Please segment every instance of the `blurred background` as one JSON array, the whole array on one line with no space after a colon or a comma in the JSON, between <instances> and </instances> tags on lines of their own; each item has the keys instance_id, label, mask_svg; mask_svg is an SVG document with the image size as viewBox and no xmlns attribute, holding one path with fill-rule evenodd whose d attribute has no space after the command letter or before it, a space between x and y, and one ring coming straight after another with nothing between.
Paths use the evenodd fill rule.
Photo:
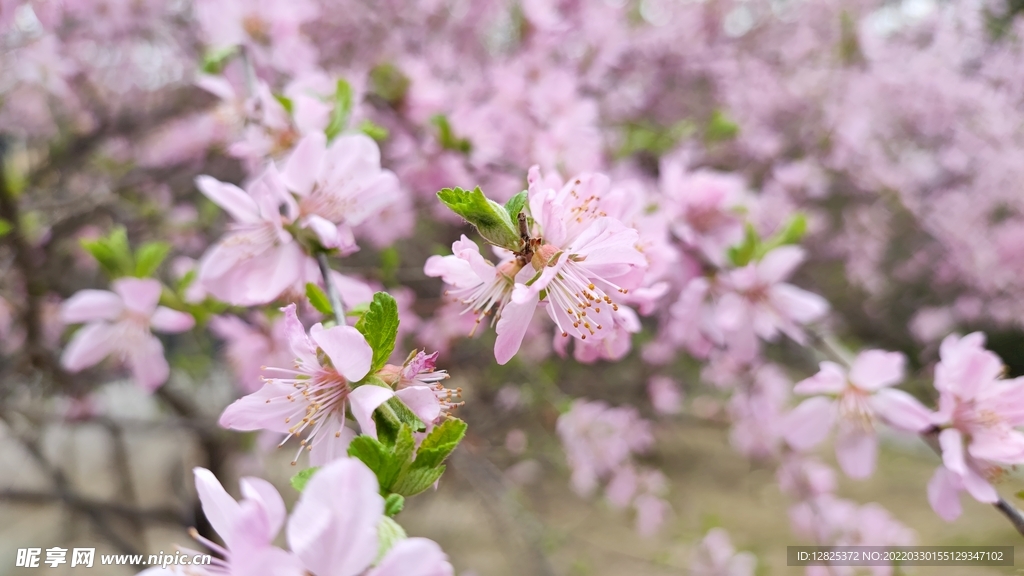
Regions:
<instances>
[{"instance_id":1,"label":"blurred background","mask_svg":"<svg viewBox=\"0 0 1024 576\"><path fill-rule=\"evenodd\" d=\"M788 281L827 299L832 309L820 325L847 347L895 350L907 356L906 390L932 408L938 395L930 385L942 337L981 330L1013 378L1024 374L1024 21L1017 0L419 0L0 0L0 574L78 573L70 567L14 568L19 547L95 547L99 553L169 553L177 545L198 549L187 529L211 535L193 487L192 467L209 467L233 495L241 476L272 480L291 506L294 440L277 449L280 436L222 430L216 420L227 404L258 387L259 366L287 356L277 308L303 299L302 282L270 302L244 307L218 301L195 279L205 253L232 227L231 218L196 189L196 175L247 186L271 161L281 165L299 140L311 132L366 135L378 143L382 167L398 176L398 192L378 213L352 227L360 250L331 256L348 307L383 289L396 296L402 315L397 361L414 349L438 350L451 387L461 387L469 432L437 489L409 499L399 519L409 533L439 541L461 576L687 574L708 530L724 527L735 549L754 553L757 575L805 573L785 564L786 545L813 544L776 477L787 450L773 421L793 404L791 384L814 374L823 356L786 338L763 344L756 362L707 351L683 325L683 290L709 266L679 223L712 226L686 198L721 195L756 235L766 239L801 216L807 260ZM502 367L493 360L494 333L445 297L442 280L425 275L424 262L473 230L435 199L440 187L478 187L502 203L524 188L532 165L566 177L591 170L611 175L615 193L629 197L650 264L635 330L617 351L560 350L549 323L538 317L516 359ZM109 289L112 278L127 273L161 281L161 304L194 316L194 330L159 335L171 373L154 391L141 388L117 358L72 373L59 359L76 326L61 320L60 305L80 289ZM994 509L964 496L964 515L947 524L930 509L925 488L940 458L918 438L884 429L877 473L858 482L839 473L835 493L856 503L883 505L902 533L921 545L1015 545L1021 537ZM575 485L558 422L575 398L624 408L654 439L634 456L637 470L654 470L651 506L617 503L606 480L592 493ZM918 567L915 574L1013 574L1015 567ZM1003 497L1019 504L1024 481L1009 469L997 485ZM93 566L92 575L135 574L141 566ZM781 382L779 395L758 396L761 377ZM824 445L814 454L833 467L833 449ZM308 305L301 313L308 326L319 319Z\"/></svg>"}]
</instances>

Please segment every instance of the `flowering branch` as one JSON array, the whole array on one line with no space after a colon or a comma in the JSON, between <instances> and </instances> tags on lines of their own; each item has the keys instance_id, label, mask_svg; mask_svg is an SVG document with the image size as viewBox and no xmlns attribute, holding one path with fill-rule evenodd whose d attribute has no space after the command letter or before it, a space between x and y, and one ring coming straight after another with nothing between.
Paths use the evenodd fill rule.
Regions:
<instances>
[{"instance_id":1,"label":"flowering branch","mask_svg":"<svg viewBox=\"0 0 1024 576\"><path fill-rule=\"evenodd\" d=\"M325 253L319 252L316 257L331 305L334 315L335 320L340 327L346 325L345 316L345 312L337 288L331 279L330 272L331 270Z\"/></svg>"}]
</instances>

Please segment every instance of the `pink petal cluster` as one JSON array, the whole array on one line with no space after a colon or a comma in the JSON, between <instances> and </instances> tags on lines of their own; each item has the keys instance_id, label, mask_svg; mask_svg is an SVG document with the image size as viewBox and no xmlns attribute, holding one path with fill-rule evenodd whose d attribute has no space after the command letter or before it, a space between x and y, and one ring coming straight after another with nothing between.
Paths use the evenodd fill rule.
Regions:
<instances>
[{"instance_id":1,"label":"pink petal cluster","mask_svg":"<svg viewBox=\"0 0 1024 576\"><path fill-rule=\"evenodd\" d=\"M205 254L200 263L199 280L209 293L222 300L236 305L252 305L268 303L290 288L303 285L315 266L307 256L303 243L312 239L323 248L351 252L357 250L352 229L380 212L400 195L395 174L380 168L380 152L375 142L362 134L338 137L328 148L324 134L315 132L303 138L280 171L272 164L244 190L208 176L197 177L197 186L210 199L230 214L235 221L225 236Z\"/></svg>"},{"instance_id":2,"label":"pink petal cluster","mask_svg":"<svg viewBox=\"0 0 1024 576\"><path fill-rule=\"evenodd\" d=\"M690 561L690 575L695 576L754 576L757 560L752 552L737 552L726 530L722 528L714 528L706 534L692 554Z\"/></svg>"},{"instance_id":3,"label":"pink petal cluster","mask_svg":"<svg viewBox=\"0 0 1024 576\"><path fill-rule=\"evenodd\" d=\"M168 576L176 574L199 576L257 576L269 574L281 576L451 576L454 572L443 551L435 542L422 538L402 538L384 552L379 531L384 517L384 502L374 473L359 460L345 458L327 464L310 479L287 521L286 533L290 552L271 545L287 517L283 500L272 484L257 478L242 478L241 483L242 501L235 501L207 469L195 468L196 483L204 513L225 544L225 548L195 534L198 540L220 556L209 568L192 566L179 570L152 568L142 572L140 576Z\"/></svg>"},{"instance_id":4,"label":"pink petal cluster","mask_svg":"<svg viewBox=\"0 0 1024 576\"><path fill-rule=\"evenodd\" d=\"M596 491L601 482L607 481L605 494L610 502L618 508L632 507L636 511L638 532L647 535L654 533L664 521L670 509L663 497L667 489L667 481L659 471L637 466L633 456L648 451L654 440L649 423L641 418L634 407L612 407L603 402L578 399L558 418L557 431L572 470L571 485L580 496L589 496Z\"/></svg>"},{"instance_id":5,"label":"pink petal cluster","mask_svg":"<svg viewBox=\"0 0 1024 576\"><path fill-rule=\"evenodd\" d=\"M60 318L66 324L86 323L73 336L61 356L61 365L73 373L97 364L106 357L113 356L128 366L136 383L147 391L153 391L166 381L170 370L160 341L150 330L168 333L179 333L191 329L196 322L191 315L158 305L162 289L161 282L152 279L122 278L112 282L112 291L100 290L81 290L63 303L60 309Z\"/></svg>"},{"instance_id":6,"label":"pink petal cluster","mask_svg":"<svg viewBox=\"0 0 1024 576\"><path fill-rule=\"evenodd\" d=\"M532 259L516 276L511 300L504 308L496 326L495 356L500 364L505 364L519 349L535 310L542 301L562 338L571 334L582 341L603 339L611 335L620 323L627 331L628 320L615 315L619 308L611 294L624 294L641 283L647 261L637 248L639 234L608 215L602 207L602 196L608 192L610 180L602 174L581 174L563 185L554 177L543 178L538 167L534 166L529 173L528 203L534 226L530 233Z\"/></svg>"},{"instance_id":7,"label":"pink petal cluster","mask_svg":"<svg viewBox=\"0 0 1024 576\"><path fill-rule=\"evenodd\" d=\"M874 426L879 420L895 428L910 432L922 432L931 426L931 413L918 401L907 393L892 387L903 380L905 359L902 354L877 350L865 350L855 358L848 372L841 366L832 362L821 362L819 374L795 384L794 393L814 396L800 403L786 418L785 437L789 444L799 450L806 450L819 444L835 426L838 430L836 440L836 457L842 469L852 478L865 478L873 473L877 456L878 437Z\"/></svg>"},{"instance_id":8,"label":"pink petal cluster","mask_svg":"<svg viewBox=\"0 0 1024 576\"><path fill-rule=\"evenodd\" d=\"M267 369L282 375L267 379L259 390L236 401L225 409L219 420L221 426L238 430L269 430L297 437L305 433L300 449L308 449L312 466L321 465L345 455L348 444L355 435L354 431L346 426L346 412L350 410L364 434L376 437L376 425L372 418L374 410L395 395L403 402L424 422L432 422L441 414L441 405L434 388L426 385L413 385L394 391L390 388L371 384L355 385L367 376L371 367L373 351L361 333L351 326L336 326L326 329L319 323L311 328L308 335L297 317L293 303L285 308L285 329L295 361L294 368L271 367Z\"/></svg>"},{"instance_id":9,"label":"pink petal cluster","mask_svg":"<svg viewBox=\"0 0 1024 576\"><path fill-rule=\"evenodd\" d=\"M940 360L935 370L935 386L939 393L939 408L932 421L939 429L938 440L942 453L943 466L938 469L928 485L929 500L934 510L947 521L957 518L961 511L959 492L966 491L979 502L995 503L999 496L990 481L1000 478L1005 467L1024 463L1024 433L1017 428L1024 425L1024 378L1004 379L1005 367L998 356L984 348L985 340L984 334L978 332L962 337L952 335L943 340L940 349Z\"/></svg>"},{"instance_id":10,"label":"pink petal cluster","mask_svg":"<svg viewBox=\"0 0 1024 576\"><path fill-rule=\"evenodd\" d=\"M252 324L234 316L216 316L209 321L209 328L213 334L226 342L224 353L240 388L247 393L256 392L262 385L261 375L264 366L273 365L285 365L293 359L286 333L286 323L282 317L272 321L262 315L254 315Z\"/></svg>"}]
</instances>

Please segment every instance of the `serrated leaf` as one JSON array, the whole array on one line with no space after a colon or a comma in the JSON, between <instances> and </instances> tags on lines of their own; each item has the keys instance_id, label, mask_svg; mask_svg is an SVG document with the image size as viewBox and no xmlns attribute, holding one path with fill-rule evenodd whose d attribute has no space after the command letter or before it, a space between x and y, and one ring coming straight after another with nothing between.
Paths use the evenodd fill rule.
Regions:
<instances>
[{"instance_id":1,"label":"serrated leaf","mask_svg":"<svg viewBox=\"0 0 1024 576\"><path fill-rule=\"evenodd\" d=\"M527 191L523 190L515 195L507 201L504 207L509 216L512 223L517 223L518 216L527 203Z\"/></svg>"},{"instance_id":2,"label":"serrated leaf","mask_svg":"<svg viewBox=\"0 0 1024 576\"><path fill-rule=\"evenodd\" d=\"M392 486L391 491L398 494L408 497L418 494L433 486L436 481L442 476L446 467L442 465L436 468L411 468L402 475L396 483Z\"/></svg>"},{"instance_id":3,"label":"serrated leaf","mask_svg":"<svg viewBox=\"0 0 1024 576\"><path fill-rule=\"evenodd\" d=\"M313 283L307 283L305 291L306 296L312 306L319 312L325 316L329 317L333 317L333 308L328 297L319 286Z\"/></svg>"},{"instance_id":4,"label":"serrated leaf","mask_svg":"<svg viewBox=\"0 0 1024 576\"><path fill-rule=\"evenodd\" d=\"M302 492L310 479L319 469L319 467L310 467L299 472L292 477L290 481L293 488L300 492Z\"/></svg>"},{"instance_id":5,"label":"serrated leaf","mask_svg":"<svg viewBox=\"0 0 1024 576\"><path fill-rule=\"evenodd\" d=\"M352 89L350 84L344 79L339 79L336 84L336 88L334 96L334 108L332 112L330 121L325 130L325 134L329 142L342 132L347 125L351 111L352 105Z\"/></svg>"},{"instance_id":6,"label":"serrated leaf","mask_svg":"<svg viewBox=\"0 0 1024 576\"><path fill-rule=\"evenodd\" d=\"M415 441L410 427L406 426L402 426L397 433L395 443L388 457L387 465L384 466L378 475L378 479L382 490L389 489L395 483L403 469L407 467L412 458L413 453L415 449Z\"/></svg>"},{"instance_id":7,"label":"serrated leaf","mask_svg":"<svg viewBox=\"0 0 1024 576\"><path fill-rule=\"evenodd\" d=\"M401 512L404 508L404 498L402 495L391 493L385 498L385 514L392 517Z\"/></svg>"},{"instance_id":8,"label":"serrated leaf","mask_svg":"<svg viewBox=\"0 0 1024 576\"><path fill-rule=\"evenodd\" d=\"M522 242L516 225L514 225L505 207L485 197L482 190L478 187L471 191L467 191L460 188L446 188L438 192L438 197L447 207L473 225L484 239L490 243L517 252L521 247Z\"/></svg>"},{"instance_id":9,"label":"serrated leaf","mask_svg":"<svg viewBox=\"0 0 1024 576\"><path fill-rule=\"evenodd\" d=\"M147 242L140 247L135 256L135 276L142 278L146 278L150 277L155 273L170 251L171 245L164 242Z\"/></svg>"},{"instance_id":10,"label":"serrated leaf","mask_svg":"<svg viewBox=\"0 0 1024 576\"><path fill-rule=\"evenodd\" d=\"M376 372L385 365L395 347L399 323L399 319L397 303L393 297L384 292L376 292L367 310L355 325L356 329L363 334L373 351L373 358L370 373Z\"/></svg>"},{"instance_id":11,"label":"serrated leaf","mask_svg":"<svg viewBox=\"0 0 1024 576\"><path fill-rule=\"evenodd\" d=\"M348 455L361 461L378 476L378 482L380 482L382 472L387 472L386 468L389 464L389 454L385 446L375 439L369 436L363 435L359 435L351 441L347 451Z\"/></svg>"},{"instance_id":12,"label":"serrated leaf","mask_svg":"<svg viewBox=\"0 0 1024 576\"><path fill-rule=\"evenodd\" d=\"M455 418L449 418L434 428L420 444L413 466L419 468L434 468L441 464L457 446L465 435L467 424L462 420Z\"/></svg>"}]
</instances>

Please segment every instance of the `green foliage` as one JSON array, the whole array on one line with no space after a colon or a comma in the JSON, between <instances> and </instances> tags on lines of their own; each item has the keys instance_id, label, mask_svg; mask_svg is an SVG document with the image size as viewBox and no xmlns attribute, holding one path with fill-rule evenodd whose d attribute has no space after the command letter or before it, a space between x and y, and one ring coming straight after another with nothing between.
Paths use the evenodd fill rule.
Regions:
<instances>
[{"instance_id":1,"label":"green foliage","mask_svg":"<svg viewBox=\"0 0 1024 576\"><path fill-rule=\"evenodd\" d=\"M302 492L309 481L312 477L319 469L319 467L310 467L299 472L290 479L290 483L295 490Z\"/></svg>"},{"instance_id":2,"label":"green foliage","mask_svg":"<svg viewBox=\"0 0 1024 576\"><path fill-rule=\"evenodd\" d=\"M282 94L274 94L274 98L285 110L289 115L293 114L294 110L294 103L292 99L287 97Z\"/></svg>"},{"instance_id":3,"label":"green foliage","mask_svg":"<svg viewBox=\"0 0 1024 576\"><path fill-rule=\"evenodd\" d=\"M8 234L13 229L13 225L9 222L3 219L0 219L0 238L2 238Z\"/></svg>"},{"instance_id":4,"label":"green foliage","mask_svg":"<svg viewBox=\"0 0 1024 576\"><path fill-rule=\"evenodd\" d=\"M430 121L438 130L438 140L444 149L456 151L467 154L471 151L472 146L470 140L463 138L459 138L455 135L448 119L445 115L439 114L432 117Z\"/></svg>"},{"instance_id":5,"label":"green foliage","mask_svg":"<svg viewBox=\"0 0 1024 576\"><path fill-rule=\"evenodd\" d=\"M528 193L524 190L515 195L507 201L504 207L510 218L511 222L515 225L517 222L518 216L525 206L528 198Z\"/></svg>"},{"instance_id":6,"label":"green foliage","mask_svg":"<svg viewBox=\"0 0 1024 576\"><path fill-rule=\"evenodd\" d=\"M761 239L752 225L748 223L746 226L743 241L738 245L729 248L727 254L731 263L736 266L745 266L752 261L758 261L771 251L781 246L793 244L798 244L806 233L807 225L806 215L802 213L797 213L788 220L781 230L766 240Z\"/></svg>"},{"instance_id":7,"label":"green foliage","mask_svg":"<svg viewBox=\"0 0 1024 576\"><path fill-rule=\"evenodd\" d=\"M377 527L378 537L378 550L375 562L379 562L396 543L407 538L407 535L403 528L392 518L388 515L382 517Z\"/></svg>"},{"instance_id":8,"label":"green foliage","mask_svg":"<svg viewBox=\"0 0 1024 576\"><path fill-rule=\"evenodd\" d=\"M647 122L627 124L624 128L623 141L618 151L618 156L625 157L640 153L646 153L659 156L673 149L683 139L693 134L696 130L694 124L687 120L682 120L667 127Z\"/></svg>"},{"instance_id":9,"label":"green foliage","mask_svg":"<svg viewBox=\"0 0 1024 576\"><path fill-rule=\"evenodd\" d=\"M313 283L307 283L305 289L306 296L312 306L319 312L325 316L333 317L333 308L328 297L323 290L317 285Z\"/></svg>"},{"instance_id":10,"label":"green foliage","mask_svg":"<svg viewBox=\"0 0 1024 576\"><path fill-rule=\"evenodd\" d=\"M521 247L521 239L517 228L505 207L485 197L482 190L478 187L471 191L467 191L460 188L445 188L438 192L438 197L447 207L473 225L485 240L490 243L517 252Z\"/></svg>"},{"instance_id":11,"label":"green foliage","mask_svg":"<svg viewBox=\"0 0 1024 576\"><path fill-rule=\"evenodd\" d=\"M739 134L739 126L732 120L728 117L724 111L716 109L712 113L706 126L704 135L705 139L708 143L712 143L726 141L734 139Z\"/></svg>"},{"instance_id":12,"label":"green foliage","mask_svg":"<svg viewBox=\"0 0 1024 576\"><path fill-rule=\"evenodd\" d=\"M145 243L136 251L135 258L135 276L144 278L150 277L154 274L170 252L171 245L164 242L155 241Z\"/></svg>"},{"instance_id":13,"label":"green foliage","mask_svg":"<svg viewBox=\"0 0 1024 576\"><path fill-rule=\"evenodd\" d=\"M359 125L358 129L378 142L382 142L388 138L390 132L384 127L379 125L368 119L364 119Z\"/></svg>"},{"instance_id":14,"label":"green foliage","mask_svg":"<svg viewBox=\"0 0 1024 576\"><path fill-rule=\"evenodd\" d=\"M392 517L401 512L404 508L404 497L399 494L392 493L387 496L385 502L385 515Z\"/></svg>"},{"instance_id":15,"label":"green foliage","mask_svg":"<svg viewBox=\"0 0 1024 576\"><path fill-rule=\"evenodd\" d=\"M329 142L334 139L347 126L352 107L352 89L349 83L343 79L338 79L334 96L334 106L329 124L325 129L325 134Z\"/></svg>"},{"instance_id":16,"label":"green foliage","mask_svg":"<svg viewBox=\"0 0 1024 576\"><path fill-rule=\"evenodd\" d=\"M370 70L369 79L370 92L374 94L393 106L401 102L408 91L410 80L395 66L389 63L382 63Z\"/></svg>"},{"instance_id":17,"label":"green foliage","mask_svg":"<svg viewBox=\"0 0 1024 576\"><path fill-rule=\"evenodd\" d=\"M400 263L400 255L397 249L393 246L381 250L380 255L380 276L385 285L392 285L397 284L397 274Z\"/></svg>"},{"instance_id":18,"label":"green foliage","mask_svg":"<svg viewBox=\"0 0 1024 576\"><path fill-rule=\"evenodd\" d=\"M437 427L422 441L417 451L411 427L404 424L398 430L394 443L390 445L368 436L357 436L349 446L349 455L362 461L376 474L383 495L389 497L394 494L407 497L423 492L434 484L441 476L445 469L444 462L465 435L466 423L454 418L449 418Z\"/></svg>"},{"instance_id":19,"label":"green foliage","mask_svg":"<svg viewBox=\"0 0 1024 576\"><path fill-rule=\"evenodd\" d=\"M238 46L231 46L209 51L204 55L200 66L203 73L213 75L220 74L225 66L238 52Z\"/></svg>"},{"instance_id":20,"label":"green foliage","mask_svg":"<svg viewBox=\"0 0 1024 576\"><path fill-rule=\"evenodd\" d=\"M117 278L127 276L133 276L143 278L152 277L169 254L171 247L168 243L156 241L143 243L133 254L129 244L125 227L117 226L105 237L94 239L81 240L80 245L94 257L110 278Z\"/></svg>"},{"instance_id":21,"label":"green foliage","mask_svg":"<svg viewBox=\"0 0 1024 576\"><path fill-rule=\"evenodd\" d=\"M367 310L354 326L366 339L373 350L373 358L370 373L374 373L384 366L395 347L399 323L399 319L397 303L393 297L384 292L376 292Z\"/></svg>"},{"instance_id":22,"label":"green foliage","mask_svg":"<svg viewBox=\"0 0 1024 576\"><path fill-rule=\"evenodd\" d=\"M93 256L104 270L111 278L115 278L129 275L135 271L134 260L128 242L126 230L122 225L112 229L108 236L92 240L85 239L80 242L81 246Z\"/></svg>"}]
</instances>

